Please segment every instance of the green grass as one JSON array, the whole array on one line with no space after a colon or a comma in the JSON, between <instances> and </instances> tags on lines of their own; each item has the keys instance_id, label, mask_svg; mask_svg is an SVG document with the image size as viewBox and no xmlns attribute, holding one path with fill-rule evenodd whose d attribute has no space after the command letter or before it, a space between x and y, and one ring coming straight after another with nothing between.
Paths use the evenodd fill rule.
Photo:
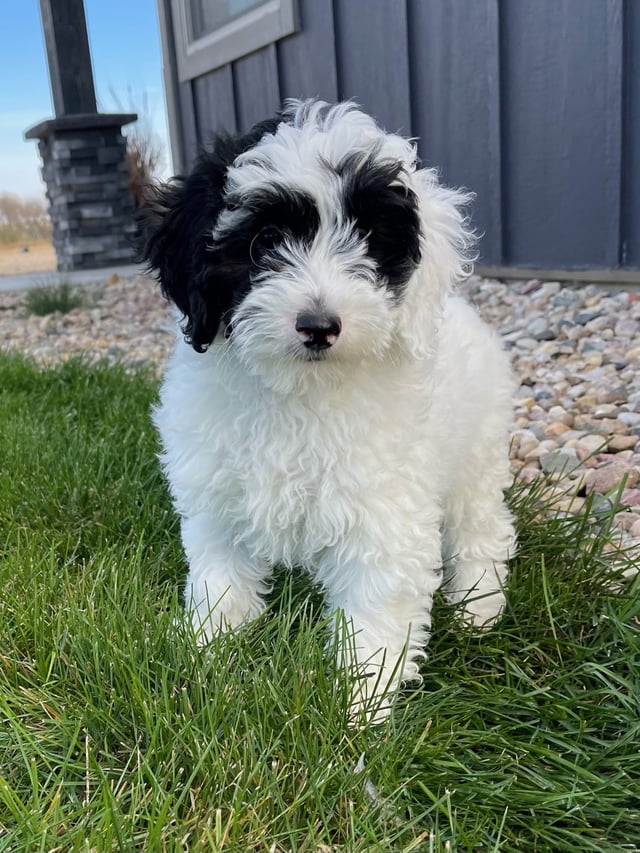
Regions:
<instances>
[{"instance_id":1,"label":"green grass","mask_svg":"<svg viewBox=\"0 0 640 853\"><path fill-rule=\"evenodd\" d=\"M270 610L259 622L200 651L180 623L179 589L185 573L177 526L155 458L156 444L148 413L157 388L148 376L76 363L42 371L20 358L2 355L0 363L0 851L324 851L440 851L485 853L640 850L640 605L637 580L613 590L611 558L605 550L607 520L594 537L585 518L544 520L535 493L514 492L522 547L512 569L508 610L496 630L479 636L462 630L452 609L438 601L424 684L404 692L387 724L353 729L346 722L350 685L333 675L320 604L300 578L281 576Z\"/></svg>"},{"instance_id":2,"label":"green grass","mask_svg":"<svg viewBox=\"0 0 640 853\"><path fill-rule=\"evenodd\" d=\"M27 313L39 316L47 315L56 312L67 313L76 308L81 307L84 303L83 295L79 288L75 287L68 282L63 281L56 284L41 285L31 289L26 292L24 303Z\"/></svg>"}]
</instances>

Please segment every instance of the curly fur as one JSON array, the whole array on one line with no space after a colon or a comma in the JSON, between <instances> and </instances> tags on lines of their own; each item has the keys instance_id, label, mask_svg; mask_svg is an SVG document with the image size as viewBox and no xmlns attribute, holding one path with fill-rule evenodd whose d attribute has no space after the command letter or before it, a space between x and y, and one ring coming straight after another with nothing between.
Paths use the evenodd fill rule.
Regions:
<instances>
[{"instance_id":1,"label":"curly fur","mask_svg":"<svg viewBox=\"0 0 640 853\"><path fill-rule=\"evenodd\" d=\"M468 618L478 625L489 625L503 609L507 559L515 546L513 523L502 496L509 479L507 448L512 386L508 365L497 338L453 291L469 270L472 241L462 212L470 197L441 186L434 170L418 168L414 144L382 130L352 103L288 102L282 114L242 138L219 140L211 153L202 155L192 174L162 189L146 215L143 254L158 274L164 292L183 313L185 342L179 341L168 366L154 419L163 442L162 459L181 526L189 568L185 603L204 639L222 629L232 629L261 614L273 564L305 569L323 586L330 612L344 613L354 633L344 657L367 674L355 700L365 700L404 679L415 678L428 637L432 598L445 576L447 596L464 604ZM302 327L309 316L326 325L319 332Z\"/></svg>"}]
</instances>

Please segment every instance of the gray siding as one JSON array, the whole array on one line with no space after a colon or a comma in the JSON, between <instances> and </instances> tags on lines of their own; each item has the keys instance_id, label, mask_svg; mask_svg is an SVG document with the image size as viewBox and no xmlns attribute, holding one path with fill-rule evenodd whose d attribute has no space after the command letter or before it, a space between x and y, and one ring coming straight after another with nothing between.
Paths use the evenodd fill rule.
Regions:
<instances>
[{"instance_id":1,"label":"gray siding","mask_svg":"<svg viewBox=\"0 0 640 853\"><path fill-rule=\"evenodd\" d=\"M508 264L520 265L613 267L618 263L620 220L621 118L621 65L622 55L621 0L538 0L534 3L508 0L502 3L501 33L503 161L504 260Z\"/></svg>"},{"instance_id":2,"label":"gray siding","mask_svg":"<svg viewBox=\"0 0 640 853\"><path fill-rule=\"evenodd\" d=\"M230 133L237 133L238 127L233 77L231 65L226 65L208 74L193 80L193 86L196 116L200 119L199 136L202 143L207 144L210 136L215 129L224 129Z\"/></svg>"},{"instance_id":3,"label":"gray siding","mask_svg":"<svg viewBox=\"0 0 640 853\"><path fill-rule=\"evenodd\" d=\"M379 0L350 0L336 3L334 7L337 68L340 98L353 98L368 112L375 115L382 125L390 131L398 131L406 135L411 134L411 117L409 91L409 70L407 21L405 4Z\"/></svg>"},{"instance_id":4,"label":"gray siding","mask_svg":"<svg viewBox=\"0 0 640 853\"><path fill-rule=\"evenodd\" d=\"M235 92L237 121L240 130L246 130L254 124L273 114L278 110L281 101L276 53L276 45L272 44L248 56L238 60L233 65L233 73Z\"/></svg>"},{"instance_id":5,"label":"gray siding","mask_svg":"<svg viewBox=\"0 0 640 853\"><path fill-rule=\"evenodd\" d=\"M623 124L622 147L622 224L621 263L633 267L640 268L640 4L635 0L626 0L623 10L624 20Z\"/></svg>"},{"instance_id":6,"label":"gray siding","mask_svg":"<svg viewBox=\"0 0 640 853\"><path fill-rule=\"evenodd\" d=\"M300 26L299 32L281 41L277 44L281 98L297 98L302 92L308 97L319 97L331 103L339 98L335 45L333 5L332 0L300 0L298 9Z\"/></svg>"},{"instance_id":7,"label":"gray siding","mask_svg":"<svg viewBox=\"0 0 640 853\"><path fill-rule=\"evenodd\" d=\"M182 150L186 163L181 165L186 166L193 161L197 154L200 143L196 121L196 117L194 97L194 89L193 82L187 82L183 83L179 83L177 89L177 110L179 114L181 129L181 134L183 143Z\"/></svg>"},{"instance_id":8,"label":"gray siding","mask_svg":"<svg viewBox=\"0 0 640 853\"><path fill-rule=\"evenodd\" d=\"M472 209L472 221L477 232L483 234L482 249L485 259L495 262L502 257L502 187L501 164L498 0L409 0L410 33L412 133L420 139L420 152L425 164L439 168L445 182L470 189L476 196Z\"/></svg>"},{"instance_id":9,"label":"gray siding","mask_svg":"<svg viewBox=\"0 0 640 853\"><path fill-rule=\"evenodd\" d=\"M474 191L473 222L479 234L482 264L563 269L640 267L640 0L298 0L299 32L194 80L178 84L174 97L185 167L216 130L243 131L275 111L283 98L318 96L330 101L351 97L374 115L387 129L418 137L422 162L437 167L447 183ZM174 63L175 51L165 49L165 62ZM159 0L166 17L168 0Z\"/></svg>"}]
</instances>

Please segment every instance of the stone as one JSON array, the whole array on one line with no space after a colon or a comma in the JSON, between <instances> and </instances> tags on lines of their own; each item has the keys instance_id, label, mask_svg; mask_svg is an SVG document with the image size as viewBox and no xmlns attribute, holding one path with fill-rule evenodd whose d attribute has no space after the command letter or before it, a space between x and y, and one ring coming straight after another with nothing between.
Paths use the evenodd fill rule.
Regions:
<instances>
[{"instance_id":1,"label":"stone","mask_svg":"<svg viewBox=\"0 0 640 853\"><path fill-rule=\"evenodd\" d=\"M516 430L520 429L524 429L528 427L529 421L525 416L520 415L514 419L514 423L513 425Z\"/></svg>"},{"instance_id":2,"label":"stone","mask_svg":"<svg viewBox=\"0 0 640 853\"><path fill-rule=\"evenodd\" d=\"M628 511L622 511L615 514L614 519L616 526L625 531L629 531L636 522L640 520L640 514Z\"/></svg>"},{"instance_id":3,"label":"stone","mask_svg":"<svg viewBox=\"0 0 640 853\"><path fill-rule=\"evenodd\" d=\"M78 212L81 219L96 219L111 218L113 215L113 205L101 203L94 204L79 205Z\"/></svg>"},{"instance_id":4,"label":"stone","mask_svg":"<svg viewBox=\"0 0 640 853\"><path fill-rule=\"evenodd\" d=\"M603 436L596 434L587 434L576 441L576 450L578 457L582 460L606 446L606 440Z\"/></svg>"},{"instance_id":5,"label":"stone","mask_svg":"<svg viewBox=\"0 0 640 853\"><path fill-rule=\"evenodd\" d=\"M623 451L633 449L640 440L638 436L634 435L613 435L608 443L608 450L615 452Z\"/></svg>"},{"instance_id":6,"label":"stone","mask_svg":"<svg viewBox=\"0 0 640 853\"><path fill-rule=\"evenodd\" d=\"M596 518L604 516L609 516L614 508L615 504L610 498L600 494L596 494L591 504L590 510L592 516Z\"/></svg>"},{"instance_id":7,"label":"stone","mask_svg":"<svg viewBox=\"0 0 640 853\"><path fill-rule=\"evenodd\" d=\"M527 462L529 459L538 458L530 455L537 449L539 443L536 438L531 440L525 441L520 444L516 455L518 459Z\"/></svg>"},{"instance_id":8,"label":"stone","mask_svg":"<svg viewBox=\"0 0 640 853\"><path fill-rule=\"evenodd\" d=\"M553 450L544 454L539 457L540 467L546 473L555 473L567 475L574 470L582 466L580 461L577 457L575 450L567 448Z\"/></svg>"},{"instance_id":9,"label":"stone","mask_svg":"<svg viewBox=\"0 0 640 853\"><path fill-rule=\"evenodd\" d=\"M626 435L629 430L628 426L618 419L616 418L603 418L596 422L600 431L604 434L613 435Z\"/></svg>"},{"instance_id":10,"label":"stone","mask_svg":"<svg viewBox=\"0 0 640 853\"><path fill-rule=\"evenodd\" d=\"M515 395L514 403L517 407L522 408L530 409L534 405L535 401L533 397L529 393L529 386L523 386L520 390L522 396Z\"/></svg>"},{"instance_id":11,"label":"stone","mask_svg":"<svg viewBox=\"0 0 640 853\"><path fill-rule=\"evenodd\" d=\"M529 416L532 421L546 420L546 412L539 404L535 404L529 408Z\"/></svg>"},{"instance_id":12,"label":"stone","mask_svg":"<svg viewBox=\"0 0 640 853\"><path fill-rule=\"evenodd\" d=\"M575 446L578 440L587 434L580 430L570 429L569 431L564 433L557 437L557 441L561 446L566 447Z\"/></svg>"},{"instance_id":13,"label":"stone","mask_svg":"<svg viewBox=\"0 0 640 853\"><path fill-rule=\"evenodd\" d=\"M545 420L539 420L535 421L531 421L529 425L531 431L534 436L538 441L542 441L546 438L553 438L553 436L547 436L546 433L547 425Z\"/></svg>"},{"instance_id":14,"label":"stone","mask_svg":"<svg viewBox=\"0 0 640 853\"><path fill-rule=\"evenodd\" d=\"M628 426L631 427L640 426L640 413L632 412L619 412L617 415L617 419Z\"/></svg>"},{"instance_id":15,"label":"stone","mask_svg":"<svg viewBox=\"0 0 640 853\"><path fill-rule=\"evenodd\" d=\"M573 384L571 388L569 389L568 394L572 399L576 399L585 395L587 391L587 384L578 380L578 384ZM569 380L571 383L571 378Z\"/></svg>"},{"instance_id":16,"label":"stone","mask_svg":"<svg viewBox=\"0 0 640 853\"><path fill-rule=\"evenodd\" d=\"M566 495L554 501L554 508L555 510L575 515L581 512L586 504L586 500L581 497L573 495Z\"/></svg>"},{"instance_id":17,"label":"stone","mask_svg":"<svg viewBox=\"0 0 640 853\"><path fill-rule=\"evenodd\" d=\"M543 405L543 401L553 400L554 396L553 389L547 385L542 385L537 388L534 393L534 400L542 405Z\"/></svg>"},{"instance_id":18,"label":"stone","mask_svg":"<svg viewBox=\"0 0 640 853\"><path fill-rule=\"evenodd\" d=\"M43 165L42 170L52 222L52 237L59 271L63 272L132 262L136 255L130 238L135 229L133 201L129 190L128 167L125 161L126 143L120 127L136 118L135 114L95 114L67 115L43 122L27 131L26 138L39 138L39 149Z\"/></svg>"},{"instance_id":19,"label":"stone","mask_svg":"<svg viewBox=\"0 0 640 853\"><path fill-rule=\"evenodd\" d=\"M615 418L619 412L618 406L612 403L606 403L608 404L599 405L592 414L592 418L596 419L605 418Z\"/></svg>"},{"instance_id":20,"label":"stone","mask_svg":"<svg viewBox=\"0 0 640 853\"><path fill-rule=\"evenodd\" d=\"M571 431L569 426L561 422L553 422L544 428L544 437L555 438L562 435L567 432Z\"/></svg>"},{"instance_id":21,"label":"stone","mask_svg":"<svg viewBox=\"0 0 640 853\"><path fill-rule=\"evenodd\" d=\"M558 447L557 443L552 440L548 439L543 441L542 441L536 446L530 449L524 456L522 455L523 451L522 450L518 453L519 458L523 458L525 462L531 462L540 459L541 456L554 450Z\"/></svg>"},{"instance_id":22,"label":"stone","mask_svg":"<svg viewBox=\"0 0 640 853\"><path fill-rule=\"evenodd\" d=\"M562 307L562 308L574 306L580 301L580 295L569 288L562 290L552 299L552 307Z\"/></svg>"},{"instance_id":23,"label":"stone","mask_svg":"<svg viewBox=\"0 0 640 853\"><path fill-rule=\"evenodd\" d=\"M535 319L526 326L526 334L538 341L545 341L552 340L555 336L555 335L545 318L541 317Z\"/></svg>"},{"instance_id":24,"label":"stone","mask_svg":"<svg viewBox=\"0 0 640 853\"><path fill-rule=\"evenodd\" d=\"M627 316L622 316L617 321L614 328L615 334L619 337L633 339L638 336L639 329L639 325L637 321Z\"/></svg>"},{"instance_id":25,"label":"stone","mask_svg":"<svg viewBox=\"0 0 640 853\"><path fill-rule=\"evenodd\" d=\"M586 356L587 363L591 366L601 366L605 358L603 354L606 347L606 343L603 339L591 338L584 338L579 341L579 351Z\"/></svg>"},{"instance_id":26,"label":"stone","mask_svg":"<svg viewBox=\"0 0 640 853\"><path fill-rule=\"evenodd\" d=\"M601 404L605 403L626 402L628 399L627 391L623 386L611 387L604 386L596 390L596 399L597 403Z\"/></svg>"},{"instance_id":27,"label":"stone","mask_svg":"<svg viewBox=\"0 0 640 853\"><path fill-rule=\"evenodd\" d=\"M625 488L631 488L637 484L640 479L640 470L624 463L614 461L602 466L588 471L585 476L584 483L587 492L595 492L603 494L610 492L619 486L626 477Z\"/></svg>"},{"instance_id":28,"label":"stone","mask_svg":"<svg viewBox=\"0 0 640 853\"><path fill-rule=\"evenodd\" d=\"M521 349L528 350L534 350L538 343L537 339L530 336L526 336L518 339L516 346Z\"/></svg>"},{"instance_id":29,"label":"stone","mask_svg":"<svg viewBox=\"0 0 640 853\"><path fill-rule=\"evenodd\" d=\"M510 440L511 454L516 454L520 447L524 444L528 443L532 444L537 443L537 438L531 430L524 428L522 429L515 429L511 431Z\"/></svg>"},{"instance_id":30,"label":"stone","mask_svg":"<svg viewBox=\"0 0 640 853\"><path fill-rule=\"evenodd\" d=\"M542 475L541 469L534 465L524 465L517 474L517 479L521 480L526 483L531 483Z\"/></svg>"},{"instance_id":31,"label":"stone","mask_svg":"<svg viewBox=\"0 0 640 853\"><path fill-rule=\"evenodd\" d=\"M532 279L520 285L519 292L524 295L527 295L533 293L538 290L542 287L542 282L537 279Z\"/></svg>"},{"instance_id":32,"label":"stone","mask_svg":"<svg viewBox=\"0 0 640 853\"><path fill-rule=\"evenodd\" d=\"M581 311L577 312L574 317L574 322L579 325L585 325L589 322L600 316L601 312L599 309L588 309Z\"/></svg>"},{"instance_id":33,"label":"stone","mask_svg":"<svg viewBox=\"0 0 640 853\"><path fill-rule=\"evenodd\" d=\"M553 421L563 423L570 427L574 426L574 415L560 406L555 406L549 409L548 414ZM640 423L640 414L638 417Z\"/></svg>"},{"instance_id":34,"label":"stone","mask_svg":"<svg viewBox=\"0 0 640 853\"><path fill-rule=\"evenodd\" d=\"M627 488L622 491L620 502L625 506L640 507L640 489L635 489Z\"/></svg>"}]
</instances>

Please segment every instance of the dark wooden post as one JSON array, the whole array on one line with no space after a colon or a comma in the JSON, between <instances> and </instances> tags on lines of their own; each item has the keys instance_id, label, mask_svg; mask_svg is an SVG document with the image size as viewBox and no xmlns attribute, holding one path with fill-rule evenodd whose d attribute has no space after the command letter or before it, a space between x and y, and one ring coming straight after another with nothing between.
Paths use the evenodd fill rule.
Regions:
<instances>
[{"instance_id":1,"label":"dark wooden post","mask_svg":"<svg viewBox=\"0 0 640 853\"><path fill-rule=\"evenodd\" d=\"M138 119L136 114L104 114L97 111L83 0L39 0L56 118L43 121L26 131L25 139L38 139L43 164L42 171L46 185L58 267L60 271L115 265L132 261L134 256L131 237L135 230L133 219L133 201L129 190L126 143L121 131L122 126Z\"/></svg>"},{"instance_id":2,"label":"dark wooden post","mask_svg":"<svg viewBox=\"0 0 640 853\"><path fill-rule=\"evenodd\" d=\"M55 111L56 116L97 112L96 101L83 0L39 0Z\"/></svg>"}]
</instances>

